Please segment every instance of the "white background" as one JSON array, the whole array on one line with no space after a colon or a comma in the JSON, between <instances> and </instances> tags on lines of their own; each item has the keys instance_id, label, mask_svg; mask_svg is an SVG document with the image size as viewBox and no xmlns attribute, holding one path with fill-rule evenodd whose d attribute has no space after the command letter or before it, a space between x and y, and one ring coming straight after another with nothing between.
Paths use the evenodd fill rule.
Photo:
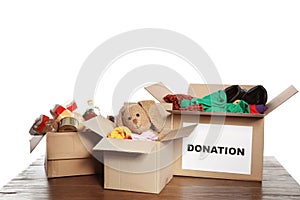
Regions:
<instances>
[{"instance_id":1,"label":"white background","mask_svg":"<svg viewBox=\"0 0 300 200\"><path fill-rule=\"evenodd\" d=\"M141 28L160 28L172 30L183 34L195 41L206 51L216 65L224 83L233 84L263 84L268 90L270 99L293 83L299 90L300 86L299 73L297 69L300 65L299 55L300 51L300 1L277 1L204 1L155 1L115 1L111 0L106 3L101 3L94 1L8 1L0 3L0 70L1 92L0 174L0 187L24 169L33 160L45 151L44 146L40 145L33 155L29 154L29 136L28 131L35 118L42 114L49 114L49 110L56 103L62 103L72 99L75 80L82 64L90 53L100 44L111 37L123 32ZM299 113L300 93L291 99L265 118L265 155L275 156L294 178L300 183L299 145L300 141L299 126ZM159 54L155 55L151 53L147 56L136 56L132 65L166 62L176 70L182 71L184 77L190 82L202 82L196 75L188 70L183 70L179 62L173 62L171 57L167 62L165 56ZM110 110L104 105L110 105L108 87L106 87L107 93L95 96L96 102L104 113L108 114ZM118 69L107 75L115 81L124 74ZM131 64L125 57L122 62L126 63L123 68ZM149 98L145 93L140 92L141 98Z\"/></svg>"}]
</instances>

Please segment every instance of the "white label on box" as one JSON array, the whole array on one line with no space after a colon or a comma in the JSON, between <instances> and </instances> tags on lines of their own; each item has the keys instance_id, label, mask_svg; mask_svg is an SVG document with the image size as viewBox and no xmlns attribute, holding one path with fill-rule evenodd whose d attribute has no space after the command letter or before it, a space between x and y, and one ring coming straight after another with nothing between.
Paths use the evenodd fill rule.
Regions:
<instances>
[{"instance_id":1,"label":"white label on box","mask_svg":"<svg viewBox=\"0 0 300 200\"><path fill-rule=\"evenodd\" d=\"M221 125L217 124L201 124L200 122L193 132L189 137L183 138L182 147L182 169L215 172L220 172L242 174L251 174L251 164L252 142L252 126ZM191 125L191 123L183 123L183 126Z\"/></svg>"}]
</instances>

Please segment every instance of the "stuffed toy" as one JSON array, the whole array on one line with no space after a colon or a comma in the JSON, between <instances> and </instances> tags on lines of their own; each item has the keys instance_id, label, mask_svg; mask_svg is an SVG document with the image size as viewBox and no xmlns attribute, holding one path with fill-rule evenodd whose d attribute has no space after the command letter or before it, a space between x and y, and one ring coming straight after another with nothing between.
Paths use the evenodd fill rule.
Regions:
<instances>
[{"instance_id":1,"label":"stuffed toy","mask_svg":"<svg viewBox=\"0 0 300 200\"><path fill-rule=\"evenodd\" d=\"M146 101L141 101L137 103L129 103L124 105L120 110L116 120L116 125L119 126L125 126L129 128L132 133L141 134L144 132L149 131L153 131L157 133L159 133L163 128L166 120L167 114L165 110L161 105L157 104L152 100L148 100Z\"/></svg>"}]
</instances>

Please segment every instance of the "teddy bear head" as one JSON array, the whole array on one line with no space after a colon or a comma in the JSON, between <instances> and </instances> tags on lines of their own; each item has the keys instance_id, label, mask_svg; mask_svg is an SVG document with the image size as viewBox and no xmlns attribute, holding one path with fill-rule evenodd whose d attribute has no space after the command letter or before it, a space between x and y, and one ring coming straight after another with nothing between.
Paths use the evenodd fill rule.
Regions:
<instances>
[{"instance_id":1,"label":"teddy bear head","mask_svg":"<svg viewBox=\"0 0 300 200\"><path fill-rule=\"evenodd\" d=\"M117 117L117 121L116 122L117 126L125 126L129 128L133 133L141 134L143 132L151 129L157 132L160 132L164 125L164 124L166 117L164 116L165 112L162 108L161 108L153 101L139 101L141 102L130 104L126 104L121 108Z\"/></svg>"}]
</instances>

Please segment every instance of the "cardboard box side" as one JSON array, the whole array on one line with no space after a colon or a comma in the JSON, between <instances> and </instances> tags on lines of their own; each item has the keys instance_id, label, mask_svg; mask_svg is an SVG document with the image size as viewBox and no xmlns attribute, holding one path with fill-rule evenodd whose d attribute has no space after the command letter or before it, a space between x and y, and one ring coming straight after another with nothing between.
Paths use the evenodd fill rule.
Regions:
<instances>
[{"instance_id":1,"label":"cardboard box side","mask_svg":"<svg viewBox=\"0 0 300 200\"><path fill-rule=\"evenodd\" d=\"M83 145L81 140L77 132L50 132L46 134L46 150L47 158L48 160L69 159L86 158L90 157L90 154L84 145Z\"/></svg>"},{"instance_id":2,"label":"cardboard box side","mask_svg":"<svg viewBox=\"0 0 300 200\"><path fill-rule=\"evenodd\" d=\"M45 166L46 174L48 178L63 177L71 176L86 175L99 174L103 174L103 164L102 164L95 159L93 158L85 158L83 159L78 159L58 160L49 160L45 159Z\"/></svg>"},{"instance_id":3,"label":"cardboard box side","mask_svg":"<svg viewBox=\"0 0 300 200\"><path fill-rule=\"evenodd\" d=\"M174 166L174 175L181 176L205 177L210 178L217 178L238 180L242 180L261 181L262 179L262 172L264 140L264 128L263 130L264 122L264 118L243 118L234 117L230 118L226 118L224 125L230 125L253 126L252 145L251 170L251 175L238 174L230 173L214 172L191 170L186 170L182 169L182 162L181 158L182 152L182 139L174 141L174 155L176 159ZM199 119L196 119L200 123L204 123L208 124L213 122L214 123L218 123L218 120L211 121L211 116L204 116ZM182 126L182 122L180 116L174 116L174 127L178 127ZM195 122L195 119L192 115L185 118L185 122Z\"/></svg>"},{"instance_id":4,"label":"cardboard box side","mask_svg":"<svg viewBox=\"0 0 300 200\"><path fill-rule=\"evenodd\" d=\"M115 152L105 151L104 154L105 165L104 170L104 174L105 178L104 187L107 189L113 189L140 192L153 193L158 194L173 177L173 168L172 163L173 159L172 155L173 151L173 142L169 142L168 144L157 143L154 151L150 154L134 154L122 152Z\"/></svg>"},{"instance_id":5,"label":"cardboard box side","mask_svg":"<svg viewBox=\"0 0 300 200\"><path fill-rule=\"evenodd\" d=\"M156 185L153 185L153 182L156 182L156 177L157 177L155 173L146 173L142 175L129 173L121 172L115 169L109 167L105 165L104 170L104 176L105 174L104 183L104 188L107 189L130 191L138 192L151 193L158 194L159 192L156 187Z\"/></svg>"},{"instance_id":6,"label":"cardboard box side","mask_svg":"<svg viewBox=\"0 0 300 200\"><path fill-rule=\"evenodd\" d=\"M157 188L157 171L150 171L143 168L152 168L156 168L156 154L149 155L145 154L134 155L129 153L120 152L104 151L104 189L113 189L140 192L154 193L158 193Z\"/></svg>"},{"instance_id":7,"label":"cardboard box side","mask_svg":"<svg viewBox=\"0 0 300 200\"><path fill-rule=\"evenodd\" d=\"M232 117L249 117L258 118L262 118L266 115L262 114L257 114L245 113L241 113L223 112L207 112L193 111L175 110L169 110L169 112L175 115L186 115L203 116L215 116Z\"/></svg>"},{"instance_id":8,"label":"cardboard box side","mask_svg":"<svg viewBox=\"0 0 300 200\"><path fill-rule=\"evenodd\" d=\"M173 170L174 156L173 158L174 153L173 151L174 147L174 143L175 142L171 141L166 144L167 143L160 143L159 148L155 150L157 150L158 151L157 156L157 174L156 172L158 182L157 183L157 190L159 194L167 184L172 180L173 176Z\"/></svg>"}]
</instances>

